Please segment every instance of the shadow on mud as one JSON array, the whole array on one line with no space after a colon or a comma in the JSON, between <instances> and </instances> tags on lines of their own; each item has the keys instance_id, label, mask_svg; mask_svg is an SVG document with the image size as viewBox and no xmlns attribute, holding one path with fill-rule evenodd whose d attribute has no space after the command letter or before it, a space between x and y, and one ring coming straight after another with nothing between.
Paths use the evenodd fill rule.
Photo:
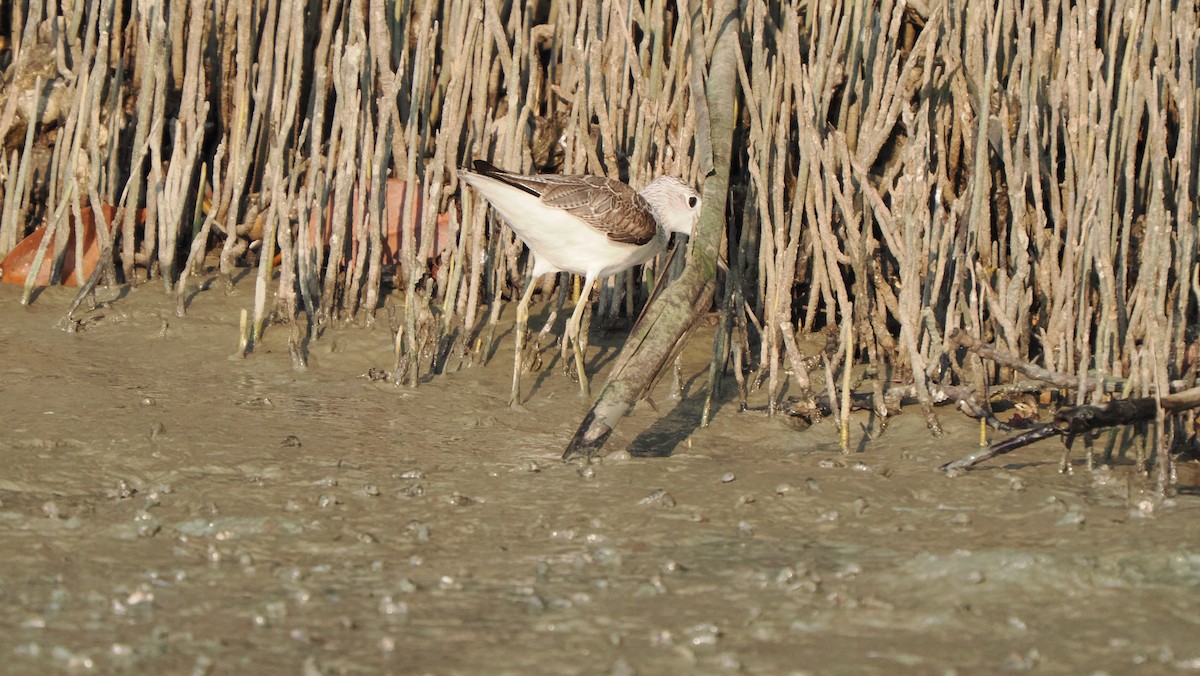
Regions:
<instances>
[{"instance_id":1,"label":"shadow on mud","mask_svg":"<svg viewBox=\"0 0 1200 676\"><path fill-rule=\"evenodd\" d=\"M689 393L664 416L659 417L655 422L637 436L628 447L631 456L656 458L672 456L675 448L691 436L700 426L708 388L701 386L697 387L697 380L707 379L707 372L703 371L692 377L682 390ZM727 378L728 382L722 382L712 404L712 416L717 415L726 403L733 399L736 387L731 378Z\"/></svg>"}]
</instances>

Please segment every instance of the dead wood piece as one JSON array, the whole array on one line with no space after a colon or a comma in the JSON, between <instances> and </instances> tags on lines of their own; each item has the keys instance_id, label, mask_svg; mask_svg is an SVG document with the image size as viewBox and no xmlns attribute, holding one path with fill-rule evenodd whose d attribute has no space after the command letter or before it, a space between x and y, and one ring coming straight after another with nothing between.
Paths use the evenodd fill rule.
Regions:
<instances>
[{"instance_id":1,"label":"dead wood piece","mask_svg":"<svg viewBox=\"0 0 1200 676\"><path fill-rule=\"evenodd\" d=\"M1008 453L1051 436L1063 436L1068 449L1078 435L1113 426L1144 423L1154 419L1157 414L1157 404L1155 398L1137 398L1111 401L1102 405L1086 405L1063 408L1056 412L1054 421L1040 425L1018 435L995 443L980 451L943 465L939 469L943 471L966 469L992 458Z\"/></svg>"},{"instance_id":2,"label":"dead wood piece","mask_svg":"<svg viewBox=\"0 0 1200 676\"><path fill-rule=\"evenodd\" d=\"M1170 413L1177 413L1194 408L1200 408L1200 387L1195 387L1172 393L1161 398L1161 404L1164 410Z\"/></svg>"},{"instance_id":3,"label":"dead wood piece","mask_svg":"<svg viewBox=\"0 0 1200 676\"><path fill-rule=\"evenodd\" d=\"M1136 398L1134 399L1114 400L1102 405L1085 405L1064 408L1055 413L1055 421L1068 435L1075 435L1101 428L1125 424L1135 424L1155 419L1157 409L1154 398Z\"/></svg>"},{"instance_id":4,"label":"dead wood piece","mask_svg":"<svg viewBox=\"0 0 1200 676\"><path fill-rule=\"evenodd\" d=\"M1055 372L1021 360L1014 356L998 349L961 329L954 329L949 337L952 342L967 349L983 358L987 359L1020 372L1031 378L1050 383L1056 387L1074 389L1080 385L1080 380L1077 376ZM1095 383L1091 381L1086 381L1086 386L1089 390L1095 387Z\"/></svg>"},{"instance_id":5,"label":"dead wood piece","mask_svg":"<svg viewBox=\"0 0 1200 676\"><path fill-rule=\"evenodd\" d=\"M1049 437L1064 434L1062 430L1052 424L1044 424L1012 437L992 444L983 449L959 459L945 464L939 467L939 471L948 472L956 470L964 470L990 459L1010 452Z\"/></svg>"},{"instance_id":6,"label":"dead wood piece","mask_svg":"<svg viewBox=\"0 0 1200 676\"><path fill-rule=\"evenodd\" d=\"M697 103L696 144L700 173L705 176L703 211L693 237L694 243L684 272L648 310L644 323L627 341L600 396L584 418L563 455L564 460L582 458L589 461L610 436L615 425L631 408L634 402L646 396L658 373L673 361L690 331L709 306L716 287L716 272L729 189L734 119L731 113L737 90L738 13L736 2L724 0L712 8L713 25L722 27L714 44L706 82L700 78L705 56L702 39L692 39L692 95ZM704 34L701 13L697 9L690 17L696 36Z\"/></svg>"}]
</instances>

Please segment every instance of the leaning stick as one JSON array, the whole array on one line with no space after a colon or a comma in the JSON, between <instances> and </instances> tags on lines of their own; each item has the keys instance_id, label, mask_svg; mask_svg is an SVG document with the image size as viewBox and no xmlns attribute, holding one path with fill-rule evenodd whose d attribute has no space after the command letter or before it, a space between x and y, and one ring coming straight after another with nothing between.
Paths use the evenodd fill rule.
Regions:
<instances>
[{"instance_id":1,"label":"leaning stick","mask_svg":"<svg viewBox=\"0 0 1200 676\"><path fill-rule=\"evenodd\" d=\"M1077 376L1049 370L1019 359L983 341L960 329L955 329L948 335L951 342L967 349L981 357L1018 371L1029 377L1049 383L1059 388L1070 389L1085 387L1089 390L1095 387L1094 381L1082 381Z\"/></svg>"}]
</instances>

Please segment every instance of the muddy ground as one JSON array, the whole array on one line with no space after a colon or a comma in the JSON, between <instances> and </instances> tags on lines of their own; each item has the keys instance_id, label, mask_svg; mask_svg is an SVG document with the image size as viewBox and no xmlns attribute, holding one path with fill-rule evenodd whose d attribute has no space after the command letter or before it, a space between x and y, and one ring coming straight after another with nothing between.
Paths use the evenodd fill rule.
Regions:
<instances>
[{"instance_id":1,"label":"muddy ground","mask_svg":"<svg viewBox=\"0 0 1200 676\"><path fill-rule=\"evenodd\" d=\"M978 425L944 409L945 438L932 440L915 410L894 419L883 437L862 443L867 414L855 418L854 455L841 455L830 423L801 431L725 402L707 429L697 429L710 334L702 334L688 352L686 398L677 405L664 393L622 422L608 448L614 455L587 468L558 461L586 406L547 350L551 369L536 375L526 413L506 411L512 337L505 331L496 359L409 389L360 377L373 367L391 369L390 335L386 327L331 330L311 346L311 369L295 372L286 351L286 330L273 329L250 358L236 359L238 312L252 305L252 287L201 292L182 320L157 284L146 284L102 309L90 329L71 335L55 327L74 290L50 289L25 309L14 286L0 290L0 671L199 674L350 673L988 673L1004 669L1045 673L1165 673L1200 670L1200 501L1192 467L1182 466L1176 495L1161 503L1122 455L1096 472L1057 473L1061 443L1045 441L951 479L933 469L978 447ZM608 364L621 337L595 331L592 369Z\"/></svg>"}]
</instances>

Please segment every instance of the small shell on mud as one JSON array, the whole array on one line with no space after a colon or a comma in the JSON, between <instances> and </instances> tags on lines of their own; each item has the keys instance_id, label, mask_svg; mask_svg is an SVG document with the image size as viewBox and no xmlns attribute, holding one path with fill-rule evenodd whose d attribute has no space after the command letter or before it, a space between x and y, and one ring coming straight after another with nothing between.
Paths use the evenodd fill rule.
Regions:
<instances>
[{"instance_id":1,"label":"small shell on mud","mask_svg":"<svg viewBox=\"0 0 1200 676\"><path fill-rule=\"evenodd\" d=\"M739 672L743 670L743 664L733 654L727 653L722 653L717 656L717 662L721 667L724 670L732 672Z\"/></svg>"},{"instance_id":2,"label":"small shell on mud","mask_svg":"<svg viewBox=\"0 0 1200 676\"><path fill-rule=\"evenodd\" d=\"M390 374L382 368L376 367L371 367L367 372L359 376L359 378L364 378L372 382L386 382L390 379Z\"/></svg>"},{"instance_id":3,"label":"small shell on mud","mask_svg":"<svg viewBox=\"0 0 1200 676\"><path fill-rule=\"evenodd\" d=\"M838 579L851 579L856 577L864 572L862 566L856 562L849 562L833 575Z\"/></svg>"},{"instance_id":4,"label":"small shell on mud","mask_svg":"<svg viewBox=\"0 0 1200 676\"><path fill-rule=\"evenodd\" d=\"M685 629L683 633L687 638L690 644L697 647L715 645L722 633L716 625L711 623L701 623Z\"/></svg>"},{"instance_id":5,"label":"small shell on mud","mask_svg":"<svg viewBox=\"0 0 1200 676\"><path fill-rule=\"evenodd\" d=\"M1041 656L1037 648L1032 648L1022 655L1014 651L1006 658L1002 664L1002 669L1010 671L1029 671L1034 669L1041 661Z\"/></svg>"},{"instance_id":6,"label":"small shell on mud","mask_svg":"<svg viewBox=\"0 0 1200 676\"><path fill-rule=\"evenodd\" d=\"M1076 507L1072 507L1057 521L1056 525L1061 526L1081 526L1085 523L1086 519L1085 515L1079 511Z\"/></svg>"},{"instance_id":7,"label":"small shell on mud","mask_svg":"<svg viewBox=\"0 0 1200 676\"><path fill-rule=\"evenodd\" d=\"M1153 501L1149 499L1143 499L1138 501L1130 511L1130 516L1136 518L1146 518L1152 516L1155 510L1155 505Z\"/></svg>"},{"instance_id":8,"label":"small shell on mud","mask_svg":"<svg viewBox=\"0 0 1200 676\"><path fill-rule=\"evenodd\" d=\"M161 437L166 435L166 425L161 421L156 421L151 427L149 434L149 439L153 441L157 440Z\"/></svg>"},{"instance_id":9,"label":"small shell on mud","mask_svg":"<svg viewBox=\"0 0 1200 676\"><path fill-rule=\"evenodd\" d=\"M669 593L668 589L663 582L660 575L654 573L647 582L640 584L634 593L634 597L643 597L660 595ZM669 632L666 633L670 636Z\"/></svg>"},{"instance_id":10,"label":"small shell on mud","mask_svg":"<svg viewBox=\"0 0 1200 676\"><path fill-rule=\"evenodd\" d=\"M43 503L41 507L42 512L45 517L55 519L64 519L68 516L63 512L55 501L51 500Z\"/></svg>"},{"instance_id":11,"label":"small shell on mud","mask_svg":"<svg viewBox=\"0 0 1200 676\"><path fill-rule=\"evenodd\" d=\"M732 482L737 478L733 472L726 472L721 475L720 479L722 483L728 483Z\"/></svg>"},{"instance_id":12,"label":"small shell on mud","mask_svg":"<svg viewBox=\"0 0 1200 676\"><path fill-rule=\"evenodd\" d=\"M786 585L797 577L797 572L792 566L786 566L782 568L775 574L774 579L775 584L782 586Z\"/></svg>"},{"instance_id":13,"label":"small shell on mud","mask_svg":"<svg viewBox=\"0 0 1200 676\"><path fill-rule=\"evenodd\" d=\"M676 506L676 501L665 489L657 489L638 501L638 505L658 505L666 507L672 507Z\"/></svg>"},{"instance_id":14,"label":"small shell on mud","mask_svg":"<svg viewBox=\"0 0 1200 676\"><path fill-rule=\"evenodd\" d=\"M408 606L406 602L402 600L396 600L390 595L384 595L380 600L378 604L378 609L381 614L387 616L406 615L408 612Z\"/></svg>"},{"instance_id":15,"label":"small shell on mud","mask_svg":"<svg viewBox=\"0 0 1200 676\"><path fill-rule=\"evenodd\" d=\"M161 525L156 518L144 510L139 510L135 516L134 520L136 525L136 530L139 537L147 538L156 535L161 529Z\"/></svg>"},{"instance_id":16,"label":"small shell on mud","mask_svg":"<svg viewBox=\"0 0 1200 676\"><path fill-rule=\"evenodd\" d=\"M428 542L430 538L430 530L427 524L414 520L407 523L407 529L410 534L414 535L418 542Z\"/></svg>"},{"instance_id":17,"label":"small shell on mud","mask_svg":"<svg viewBox=\"0 0 1200 676\"><path fill-rule=\"evenodd\" d=\"M51 657L60 664L66 667L66 671L88 671L93 670L96 666L95 661L90 657L84 654L77 654L62 646L55 646L51 651Z\"/></svg>"},{"instance_id":18,"label":"small shell on mud","mask_svg":"<svg viewBox=\"0 0 1200 676\"><path fill-rule=\"evenodd\" d=\"M618 566L622 563L622 558L619 552L615 549L611 547L601 547L596 549L593 555L594 560L598 565L605 566Z\"/></svg>"},{"instance_id":19,"label":"small shell on mud","mask_svg":"<svg viewBox=\"0 0 1200 676\"><path fill-rule=\"evenodd\" d=\"M448 500L451 505L460 507L474 505L477 501L474 499L462 495L456 491L449 496Z\"/></svg>"},{"instance_id":20,"label":"small shell on mud","mask_svg":"<svg viewBox=\"0 0 1200 676\"><path fill-rule=\"evenodd\" d=\"M106 491L106 496L115 500L121 500L130 498L138 493L137 488L133 487L124 479L119 479L117 483L117 487Z\"/></svg>"}]
</instances>

